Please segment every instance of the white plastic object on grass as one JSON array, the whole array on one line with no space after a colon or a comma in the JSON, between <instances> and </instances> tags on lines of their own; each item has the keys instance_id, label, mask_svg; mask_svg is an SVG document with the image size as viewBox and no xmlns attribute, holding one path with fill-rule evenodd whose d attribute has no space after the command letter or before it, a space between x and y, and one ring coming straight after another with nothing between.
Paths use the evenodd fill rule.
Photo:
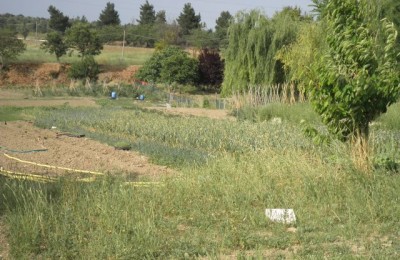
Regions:
<instances>
[{"instance_id":1,"label":"white plastic object on grass","mask_svg":"<svg viewBox=\"0 0 400 260\"><path fill-rule=\"evenodd\" d=\"M271 221L283 223L288 224L297 222L296 221L296 217L293 209L266 209L265 213L266 215Z\"/></svg>"}]
</instances>

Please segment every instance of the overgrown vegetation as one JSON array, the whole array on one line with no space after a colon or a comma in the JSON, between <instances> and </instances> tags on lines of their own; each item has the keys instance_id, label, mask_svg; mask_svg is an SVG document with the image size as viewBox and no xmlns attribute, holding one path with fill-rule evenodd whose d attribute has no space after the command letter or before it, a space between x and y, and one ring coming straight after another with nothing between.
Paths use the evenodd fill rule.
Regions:
<instances>
[{"instance_id":1,"label":"overgrown vegetation","mask_svg":"<svg viewBox=\"0 0 400 260\"><path fill-rule=\"evenodd\" d=\"M93 56L85 56L81 60L77 62L72 64L68 72L68 76L73 79L87 79L91 81L96 81L98 77L98 75L100 71L98 63L95 61Z\"/></svg>"},{"instance_id":2,"label":"overgrown vegetation","mask_svg":"<svg viewBox=\"0 0 400 260\"><path fill-rule=\"evenodd\" d=\"M155 52L152 56L135 75L138 79L155 83L163 83L194 84L198 82L198 61L193 58L189 57L189 54L177 47L170 46Z\"/></svg>"},{"instance_id":3,"label":"overgrown vegetation","mask_svg":"<svg viewBox=\"0 0 400 260\"><path fill-rule=\"evenodd\" d=\"M224 81L222 87L222 92L227 95L247 90L250 85L261 85L266 88L273 84L284 83L286 79L282 62L276 58L277 52L283 47L290 44L296 40L298 29L304 20L308 21L311 17L302 16L300 9L287 8L278 13L272 18L268 18L259 11L253 11L249 13L242 12L237 14L234 21L228 29L228 45L223 55L225 60L225 66Z\"/></svg>"},{"instance_id":4,"label":"overgrown vegetation","mask_svg":"<svg viewBox=\"0 0 400 260\"><path fill-rule=\"evenodd\" d=\"M377 161L383 167L377 167L374 177L364 175L356 170L346 154L348 147L339 141L317 145L302 134L301 127L296 120L283 118L281 124L269 120L252 122L169 116L132 107L125 108L112 105L99 109L66 107L49 111L36 111L36 124L45 127L55 125L64 131L84 133L88 136L115 145L119 143L148 155L155 162L179 169L179 174L163 179L163 184L146 187L124 186L123 179L107 177L92 183L77 183L67 178L50 185L41 185L4 179L0 182L1 200L0 207L10 228L11 255L16 258L38 256L48 258L66 257L77 258L175 258L200 257L221 258L226 256L283 257L297 258L326 257L397 258L399 246L397 228L400 209L396 202L399 198L400 176L383 157ZM398 140L389 138L384 117L381 126L373 127L373 143L379 156L400 146ZM293 226L271 222L264 215L265 208L294 208L298 221ZM275 112L271 112L273 117L291 113L294 118L304 118L305 103L302 108L276 104ZM388 115L398 118L398 112L394 106ZM387 157L396 163L400 158Z\"/></svg>"}]
</instances>

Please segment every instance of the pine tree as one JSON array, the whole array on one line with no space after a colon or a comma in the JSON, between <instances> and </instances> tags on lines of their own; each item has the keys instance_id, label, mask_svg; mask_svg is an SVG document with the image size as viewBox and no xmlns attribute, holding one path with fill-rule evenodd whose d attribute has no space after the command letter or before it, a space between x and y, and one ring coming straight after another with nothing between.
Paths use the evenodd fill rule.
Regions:
<instances>
[{"instance_id":1,"label":"pine tree","mask_svg":"<svg viewBox=\"0 0 400 260\"><path fill-rule=\"evenodd\" d=\"M120 20L118 12L115 9L115 7L113 3L108 2L106 5L105 9L102 12L99 17L99 22L100 24L105 26L112 25L120 25Z\"/></svg>"},{"instance_id":2,"label":"pine tree","mask_svg":"<svg viewBox=\"0 0 400 260\"><path fill-rule=\"evenodd\" d=\"M50 13L49 26L50 28L56 31L63 33L67 30L66 29L70 27L71 25L69 21L69 17L68 16L64 16L64 14L53 6L51 4L48 9L49 15Z\"/></svg>"},{"instance_id":3,"label":"pine tree","mask_svg":"<svg viewBox=\"0 0 400 260\"><path fill-rule=\"evenodd\" d=\"M191 30L201 28L201 18L200 14L196 15L194 10L190 3L186 3L184 6L183 10L180 14L179 18L177 20L181 28L182 35L189 35Z\"/></svg>"},{"instance_id":4,"label":"pine tree","mask_svg":"<svg viewBox=\"0 0 400 260\"><path fill-rule=\"evenodd\" d=\"M156 15L156 19L155 22L159 24L166 24L167 20L166 22L166 14L165 10L160 10L162 11L158 11Z\"/></svg>"},{"instance_id":5,"label":"pine tree","mask_svg":"<svg viewBox=\"0 0 400 260\"><path fill-rule=\"evenodd\" d=\"M156 16L154 8L154 6L152 5L146 0L146 3L140 6L140 19L136 21L141 25L150 25L154 24L156 20Z\"/></svg>"},{"instance_id":6,"label":"pine tree","mask_svg":"<svg viewBox=\"0 0 400 260\"><path fill-rule=\"evenodd\" d=\"M232 16L228 11L222 11L218 19L216 21L215 31L217 38L218 38L220 47L224 48L226 47L228 43L227 38L227 31L231 21L233 17Z\"/></svg>"}]
</instances>

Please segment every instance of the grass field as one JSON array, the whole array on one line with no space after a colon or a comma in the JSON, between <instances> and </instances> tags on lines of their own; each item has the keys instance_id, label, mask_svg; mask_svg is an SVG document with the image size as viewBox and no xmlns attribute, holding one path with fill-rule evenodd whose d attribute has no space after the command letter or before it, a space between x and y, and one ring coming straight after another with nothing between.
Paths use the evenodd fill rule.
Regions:
<instances>
[{"instance_id":1,"label":"grass field","mask_svg":"<svg viewBox=\"0 0 400 260\"><path fill-rule=\"evenodd\" d=\"M128 47L122 48L122 46L111 46L105 45L103 50L101 54L96 57L97 62L102 65L117 66L142 65L152 54L154 50L153 49L141 48ZM39 47L42 42L33 40L26 40L27 50L18 56L18 62L30 63L57 62L55 55L47 53ZM71 63L78 60L79 58L75 52L72 56L65 55L60 58L60 62L67 63Z\"/></svg>"},{"instance_id":2,"label":"grass field","mask_svg":"<svg viewBox=\"0 0 400 260\"><path fill-rule=\"evenodd\" d=\"M11 255L16 259L34 258L91 259L236 259L261 258L274 259L396 259L400 257L400 203L400 176L397 168L386 167L385 160L379 161L373 173L369 175L356 170L351 162L347 145L336 141L318 145L305 136L299 121L304 118L319 128L318 121L304 104L290 106L280 105L263 108L262 114L268 118L291 113L280 124L270 120L255 120L244 115L238 121L188 117L170 116L141 109L133 105L123 106L102 100L102 108L71 108L66 106L53 109L28 109L23 113L34 117L36 126L45 127L55 125L65 131L84 133L91 138L108 143L122 142L150 157L153 162L170 166L178 171L177 175L163 180L163 185L144 187L123 186L123 179L109 176L92 183L77 183L67 178L50 185L20 182L2 178L0 182L0 214L5 216L10 232ZM400 119L397 104L371 128L371 145L374 149L374 158L384 158L398 164L399 130L398 125L391 123ZM297 218L296 224L282 224L269 221L264 214L266 208L293 208ZM20 111L15 108L14 115L18 116ZM12 115L13 108L0 108L7 109Z\"/></svg>"}]
</instances>

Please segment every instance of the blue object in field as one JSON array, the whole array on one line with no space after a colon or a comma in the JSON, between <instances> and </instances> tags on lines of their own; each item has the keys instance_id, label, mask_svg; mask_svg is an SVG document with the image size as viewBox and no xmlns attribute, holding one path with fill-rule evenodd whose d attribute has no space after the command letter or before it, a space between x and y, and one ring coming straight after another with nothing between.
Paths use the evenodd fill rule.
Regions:
<instances>
[{"instance_id":1,"label":"blue object in field","mask_svg":"<svg viewBox=\"0 0 400 260\"><path fill-rule=\"evenodd\" d=\"M111 92L111 99L116 99L117 97L117 93L115 92Z\"/></svg>"},{"instance_id":2,"label":"blue object in field","mask_svg":"<svg viewBox=\"0 0 400 260\"><path fill-rule=\"evenodd\" d=\"M144 95L140 95L139 98L139 100L144 100L145 96L144 98Z\"/></svg>"}]
</instances>

